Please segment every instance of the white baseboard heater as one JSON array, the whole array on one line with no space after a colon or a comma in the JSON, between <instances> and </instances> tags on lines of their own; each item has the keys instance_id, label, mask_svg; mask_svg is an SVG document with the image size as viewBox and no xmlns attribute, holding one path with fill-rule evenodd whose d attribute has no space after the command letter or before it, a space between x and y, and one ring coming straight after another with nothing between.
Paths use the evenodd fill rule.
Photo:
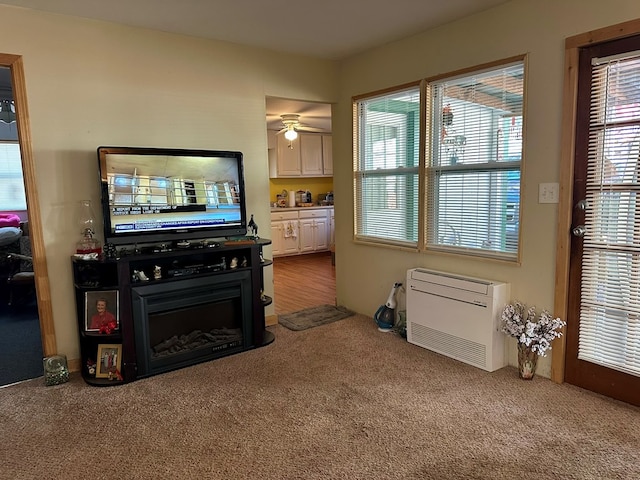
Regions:
<instances>
[{"instance_id":1,"label":"white baseboard heater","mask_svg":"<svg viewBox=\"0 0 640 480\"><path fill-rule=\"evenodd\" d=\"M504 344L505 336L500 330L500 316L502 310L509 300L511 284L418 268L407 270L406 294L407 340L414 344L488 371L494 371L506 365Z\"/></svg>"}]
</instances>

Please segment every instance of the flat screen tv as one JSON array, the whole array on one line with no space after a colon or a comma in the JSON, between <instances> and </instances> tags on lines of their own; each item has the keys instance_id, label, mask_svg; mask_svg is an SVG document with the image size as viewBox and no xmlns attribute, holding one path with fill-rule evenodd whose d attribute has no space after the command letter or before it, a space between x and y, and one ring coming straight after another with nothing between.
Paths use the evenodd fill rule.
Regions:
<instances>
[{"instance_id":1,"label":"flat screen tv","mask_svg":"<svg viewBox=\"0 0 640 480\"><path fill-rule=\"evenodd\" d=\"M105 242L120 245L139 243L174 242L245 235L247 231L246 210L242 152L231 151L101 146L97 148L101 186L101 201L104 224Z\"/></svg>"}]
</instances>

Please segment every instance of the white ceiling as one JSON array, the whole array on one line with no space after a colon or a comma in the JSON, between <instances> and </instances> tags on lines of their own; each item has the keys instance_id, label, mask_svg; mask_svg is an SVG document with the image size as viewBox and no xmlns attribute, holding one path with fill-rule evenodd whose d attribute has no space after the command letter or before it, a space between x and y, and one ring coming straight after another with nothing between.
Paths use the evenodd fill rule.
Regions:
<instances>
[{"instance_id":1,"label":"white ceiling","mask_svg":"<svg viewBox=\"0 0 640 480\"><path fill-rule=\"evenodd\" d=\"M272 130L280 130L283 126L280 116L284 114L296 114L300 115L299 122L303 125L322 129L327 132L332 132L331 119L331 105L323 103L313 103L272 97L266 98L267 129Z\"/></svg>"},{"instance_id":2,"label":"white ceiling","mask_svg":"<svg viewBox=\"0 0 640 480\"><path fill-rule=\"evenodd\" d=\"M508 0L221 0L0 0L3 4L163 31L230 42L277 51L326 59L339 60L364 51L491 8ZM267 123L269 129L278 129L282 127L279 115L289 113L301 114L300 123L331 131L330 105L267 98Z\"/></svg>"},{"instance_id":3,"label":"white ceiling","mask_svg":"<svg viewBox=\"0 0 640 480\"><path fill-rule=\"evenodd\" d=\"M11 5L169 32L224 41L274 50L329 59L341 59L374 47L394 41L487 9L506 2L505 0L243 0L0 0L0 4Z\"/></svg>"}]
</instances>

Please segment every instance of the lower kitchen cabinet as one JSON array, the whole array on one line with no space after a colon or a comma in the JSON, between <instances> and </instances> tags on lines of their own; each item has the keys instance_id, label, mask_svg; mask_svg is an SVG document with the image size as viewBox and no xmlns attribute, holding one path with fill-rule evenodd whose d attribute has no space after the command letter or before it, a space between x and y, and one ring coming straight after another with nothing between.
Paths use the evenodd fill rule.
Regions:
<instances>
[{"instance_id":1,"label":"lower kitchen cabinet","mask_svg":"<svg viewBox=\"0 0 640 480\"><path fill-rule=\"evenodd\" d=\"M330 247L334 246L335 244L335 214L334 209L330 209L329 214L329 243Z\"/></svg>"},{"instance_id":2,"label":"lower kitchen cabinet","mask_svg":"<svg viewBox=\"0 0 640 480\"><path fill-rule=\"evenodd\" d=\"M299 229L298 220L299 216L297 211L283 211L279 212L272 212L271 217L272 255L273 256L279 256L297 254L299 253Z\"/></svg>"},{"instance_id":3,"label":"lower kitchen cabinet","mask_svg":"<svg viewBox=\"0 0 640 480\"><path fill-rule=\"evenodd\" d=\"M302 208L294 210L273 211L271 215L271 229L272 253L274 257L280 256L302 254L329 250L331 239L333 235L330 227L333 214L333 208Z\"/></svg>"},{"instance_id":4,"label":"lower kitchen cabinet","mask_svg":"<svg viewBox=\"0 0 640 480\"><path fill-rule=\"evenodd\" d=\"M299 212L300 248L300 252L303 253L328 250L329 246L329 239L327 209L322 210L302 211Z\"/></svg>"}]
</instances>

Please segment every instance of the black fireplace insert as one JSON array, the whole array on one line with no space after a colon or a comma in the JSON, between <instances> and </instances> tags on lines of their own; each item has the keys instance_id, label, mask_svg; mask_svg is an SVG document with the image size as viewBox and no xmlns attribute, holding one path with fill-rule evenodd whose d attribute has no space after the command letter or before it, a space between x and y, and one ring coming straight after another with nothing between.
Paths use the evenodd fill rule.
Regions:
<instances>
[{"instance_id":1,"label":"black fireplace insert","mask_svg":"<svg viewBox=\"0 0 640 480\"><path fill-rule=\"evenodd\" d=\"M247 270L203 277L132 287L132 308L135 339L135 347L138 379L235 353L252 347L252 314L251 275Z\"/></svg>"}]
</instances>

